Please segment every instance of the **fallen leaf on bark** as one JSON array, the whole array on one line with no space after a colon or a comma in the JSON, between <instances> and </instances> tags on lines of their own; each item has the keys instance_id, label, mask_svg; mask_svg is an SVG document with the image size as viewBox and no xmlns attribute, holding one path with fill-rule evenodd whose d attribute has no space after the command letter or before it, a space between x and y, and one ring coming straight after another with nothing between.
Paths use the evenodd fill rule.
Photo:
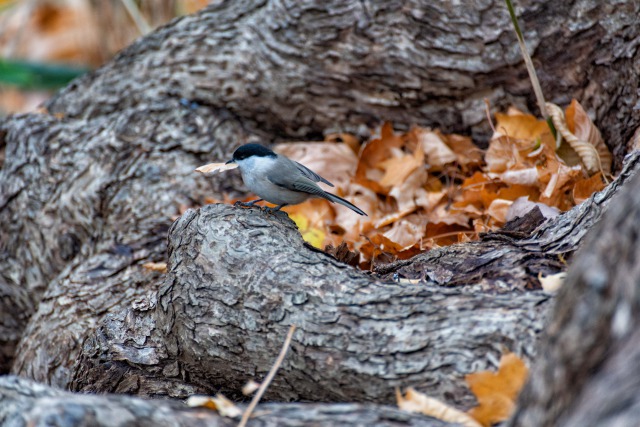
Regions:
<instances>
[{"instance_id":1,"label":"fallen leaf on bark","mask_svg":"<svg viewBox=\"0 0 640 427\"><path fill-rule=\"evenodd\" d=\"M396 398L398 407L403 410L409 412L420 413L450 423L459 424L466 427L480 427L482 426L467 414L434 398L429 397L422 393L418 392L412 388L408 388L403 396L399 389L396 389Z\"/></svg>"},{"instance_id":2,"label":"fallen leaf on bark","mask_svg":"<svg viewBox=\"0 0 640 427\"><path fill-rule=\"evenodd\" d=\"M471 409L468 413L483 426L488 427L508 419L515 408L515 402L528 376L528 369L523 361L513 353L506 353L501 358L498 372L484 371L466 375L465 379L467 383L479 402L478 406Z\"/></svg>"},{"instance_id":3,"label":"fallen leaf on bark","mask_svg":"<svg viewBox=\"0 0 640 427\"><path fill-rule=\"evenodd\" d=\"M162 273L166 273L167 271L167 263L165 262L148 262L143 264L143 268L153 271L157 271Z\"/></svg>"},{"instance_id":4,"label":"fallen leaf on bark","mask_svg":"<svg viewBox=\"0 0 640 427\"><path fill-rule=\"evenodd\" d=\"M554 293L558 291L564 282L567 274L566 272L560 272L560 273L549 275L543 277L541 272L538 276L543 291L550 293Z\"/></svg>"},{"instance_id":5,"label":"fallen leaf on bark","mask_svg":"<svg viewBox=\"0 0 640 427\"><path fill-rule=\"evenodd\" d=\"M239 418L242 414L242 410L239 408L222 394L218 394L215 396L202 396L196 395L188 397L186 404L190 407L202 407L215 410L223 417L234 418Z\"/></svg>"},{"instance_id":6,"label":"fallen leaf on bark","mask_svg":"<svg viewBox=\"0 0 640 427\"><path fill-rule=\"evenodd\" d=\"M507 114L501 113L495 113L496 122L495 126L496 132L492 139L498 137L504 136L510 139L532 141L534 141L543 134L551 132L546 121L538 119L532 115L523 113L511 108Z\"/></svg>"},{"instance_id":7,"label":"fallen leaf on bark","mask_svg":"<svg viewBox=\"0 0 640 427\"><path fill-rule=\"evenodd\" d=\"M257 390L259 389L260 385L260 384L252 380L250 380L242 387L242 391L243 395L248 396L252 394Z\"/></svg>"}]
</instances>

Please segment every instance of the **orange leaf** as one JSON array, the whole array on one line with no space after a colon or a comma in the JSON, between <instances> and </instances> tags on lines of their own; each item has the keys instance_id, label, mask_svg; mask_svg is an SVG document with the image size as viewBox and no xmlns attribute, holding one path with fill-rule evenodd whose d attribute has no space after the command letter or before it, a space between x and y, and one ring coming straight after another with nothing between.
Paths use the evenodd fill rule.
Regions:
<instances>
[{"instance_id":1,"label":"orange leaf","mask_svg":"<svg viewBox=\"0 0 640 427\"><path fill-rule=\"evenodd\" d=\"M538 120L535 116L528 114L520 114L510 115L499 113L495 113L496 123L496 133L492 138L499 136L506 136L511 139L521 139L533 142L544 133L550 133L550 130L545 120Z\"/></svg>"},{"instance_id":2,"label":"orange leaf","mask_svg":"<svg viewBox=\"0 0 640 427\"><path fill-rule=\"evenodd\" d=\"M590 197L594 193L603 189L604 187L604 183L602 180L602 173L598 173L587 179L584 179L577 181L573 189L573 200L576 205L581 203Z\"/></svg>"},{"instance_id":3,"label":"orange leaf","mask_svg":"<svg viewBox=\"0 0 640 427\"><path fill-rule=\"evenodd\" d=\"M515 406L515 402L528 377L528 369L523 360L513 353L507 353L501 357L498 372L484 371L466 375L465 379L480 404L467 413L484 426L488 427L505 420L510 416Z\"/></svg>"},{"instance_id":4,"label":"orange leaf","mask_svg":"<svg viewBox=\"0 0 640 427\"><path fill-rule=\"evenodd\" d=\"M372 140L365 145L361 152L356 171L354 181L375 191L381 194L386 194L385 188L377 182L383 174L378 170L379 176L376 177L374 173L378 168L380 163L390 157L391 148L400 148L404 142L402 136L395 135L391 123L385 122L382 127L380 137Z\"/></svg>"},{"instance_id":5,"label":"orange leaf","mask_svg":"<svg viewBox=\"0 0 640 427\"><path fill-rule=\"evenodd\" d=\"M385 174L379 182L383 186L388 187L398 185L404 182L411 173L418 168L424 166L424 154L419 146L413 155L407 154L391 158L380 163L379 165L385 170Z\"/></svg>"}]
</instances>

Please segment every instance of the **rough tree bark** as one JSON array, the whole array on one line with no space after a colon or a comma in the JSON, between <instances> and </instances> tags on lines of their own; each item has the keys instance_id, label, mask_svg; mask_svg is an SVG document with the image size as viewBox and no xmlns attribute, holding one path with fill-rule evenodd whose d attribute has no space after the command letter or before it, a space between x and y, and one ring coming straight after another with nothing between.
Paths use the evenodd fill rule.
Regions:
<instances>
[{"instance_id":1,"label":"rough tree bark","mask_svg":"<svg viewBox=\"0 0 640 427\"><path fill-rule=\"evenodd\" d=\"M305 246L292 221L253 210L241 210L224 205L213 205L185 213L173 226L169 238L169 273L159 292L156 313L140 316L130 312L128 320L109 318L95 340L87 342L73 376L72 388L92 392L115 391L116 381L95 381L113 369L114 359L126 370L119 375L126 378L138 372L130 367L142 365L147 381L151 369L164 377L185 378L210 392L219 391L238 399L241 386L254 376L260 381L276 357L290 323L298 326L289 355L266 394L266 400L303 401L362 401L393 402L394 387L410 385L467 406L473 403L462 378L464 374L496 362L504 346L527 356L531 355L548 297L537 292L518 295L494 295L381 282ZM129 326L124 334L123 322Z\"/></svg>"},{"instance_id":2,"label":"rough tree bark","mask_svg":"<svg viewBox=\"0 0 640 427\"><path fill-rule=\"evenodd\" d=\"M206 11L174 22L127 48L107 67L72 84L49 103L50 111L72 117L97 117L111 114L123 108L173 96L231 110L253 129L267 130L284 138L313 136L335 128L361 132L361 125L371 126L388 119L402 127L413 124L437 126L446 130L486 134L485 97L499 108L515 105L535 110L529 82L506 8L501 0L487 0L470 7L466 2L420 1L363 2L355 0L267 1L227 1L209 7ZM595 2L588 0L564 2L527 0L518 2L520 19L548 100L564 105L576 97L594 114L607 142L623 156L626 142L640 123L636 85L639 77L640 55L638 48L640 4L636 2Z\"/></svg>"},{"instance_id":3,"label":"rough tree bark","mask_svg":"<svg viewBox=\"0 0 640 427\"><path fill-rule=\"evenodd\" d=\"M74 394L51 388L35 382L15 377L0 377L0 423L4 426L18 426L47 427L51 425L81 427L124 427L128 426L173 427L177 426L192 427L229 427L238 425L236 420L219 416L216 412L206 409L191 409L179 402L163 400L152 401L116 395L102 396ZM433 418L402 411L394 407L369 404L263 404L251 420L250 426L260 427L299 426L329 426L436 427L447 427L452 425Z\"/></svg>"},{"instance_id":4,"label":"rough tree bark","mask_svg":"<svg viewBox=\"0 0 640 427\"><path fill-rule=\"evenodd\" d=\"M616 199L585 243L570 269L569 275L556 303L539 352L540 356L531 374L531 380L522 395L518 412L511 423L515 426L578 426L633 425L638 423L640 387L640 345L638 329L640 322L640 238L640 175L636 175Z\"/></svg>"},{"instance_id":5,"label":"rough tree bark","mask_svg":"<svg viewBox=\"0 0 640 427\"><path fill-rule=\"evenodd\" d=\"M522 294L538 274L564 269L557 255L570 256L618 188L639 166L635 156L623 176L594 199L529 234L497 233L477 243L443 249L379 270L379 279L362 275L304 247L292 226L273 217L218 206L184 214L171 233L171 271L165 278L140 266L145 262L166 259L166 232L183 207L201 203L205 196L241 188L237 179L207 180L192 173L196 165L226 157L239 143L314 136L331 129L354 130L389 119L402 126L418 124L483 134L484 97L496 105L532 106L524 71L503 4L494 0L477 9L444 1L424 3L300 2L225 2L169 24L122 52L112 63L70 85L46 105L53 115L24 115L9 118L0 125L0 145L4 152L0 180L0 314L0 369L73 390L126 392L148 396L176 396L221 389L234 393L249 375L260 375L268 369L288 323L300 326L290 355L268 398L389 401L393 385L417 385L464 407L472 402L460 383L463 373L494 366L503 344L531 360L550 300L537 292ZM542 76L543 88L560 104L575 96L593 112L620 164L628 138L639 123L637 82L640 54L637 49L639 5L635 2L614 5L579 0L572 2L524 2L520 14ZM396 277L423 278L426 284L411 286L380 281ZM234 250L220 250L220 229L227 229ZM268 263L271 268L258 276L251 265ZM282 244L256 244L267 239L265 229ZM434 285L468 285L448 290Z\"/></svg>"}]
</instances>

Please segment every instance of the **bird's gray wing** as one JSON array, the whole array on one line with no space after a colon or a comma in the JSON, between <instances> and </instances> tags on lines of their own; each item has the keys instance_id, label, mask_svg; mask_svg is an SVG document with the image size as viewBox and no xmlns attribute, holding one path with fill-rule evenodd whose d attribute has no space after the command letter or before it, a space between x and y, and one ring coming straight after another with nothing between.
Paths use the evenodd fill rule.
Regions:
<instances>
[{"instance_id":1,"label":"bird's gray wing","mask_svg":"<svg viewBox=\"0 0 640 427\"><path fill-rule=\"evenodd\" d=\"M278 186L289 190L301 192L322 197L326 197L326 193L312 180L302 174L299 174L292 179L292 174L283 174L282 171L279 171L266 174L269 181ZM287 175L287 180L282 178Z\"/></svg>"},{"instance_id":2,"label":"bird's gray wing","mask_svg":"<svg viewBox=\"0 0 640 427\"><path fill-rule=\"evenodd\" d=\"M332 187L334 187L334 185L330 182L321 176L311 170L305 166L299 163L294 161L295 164L300 172L306 177L314 182L322 182Z\"/></svg>"}]
</instances>

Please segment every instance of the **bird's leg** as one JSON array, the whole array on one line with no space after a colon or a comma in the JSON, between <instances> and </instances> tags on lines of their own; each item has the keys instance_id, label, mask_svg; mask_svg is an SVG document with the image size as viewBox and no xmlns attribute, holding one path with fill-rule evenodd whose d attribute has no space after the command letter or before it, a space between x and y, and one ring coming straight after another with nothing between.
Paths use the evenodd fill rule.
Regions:
<instances>
[{"instance_id":1,"label":"bird's leg","mask_svg":"<svg viewBox=\"0 0 640 427\"><path fill-rule=\"evenodd\" d=\"M255 203L262 201L264 200L260 198L257 199L247 203L245 202L238 201L234 203L234 206L249 207L254 207ZM261 210L263 208L259 206L258 206Z\"/></svg>"},{"instance_id":2,"label":"bird's leg","mask_svg":"<svg viewBox=\"0 0 640 427\"><path fill-rule=\"evenodd\" d=\"M272 213L278 212L283 207L288 205L286 204L282 204L277 206L272 208L273 207L265 207L265 211L266 210Z\"/></svg>"}]
</instances>

